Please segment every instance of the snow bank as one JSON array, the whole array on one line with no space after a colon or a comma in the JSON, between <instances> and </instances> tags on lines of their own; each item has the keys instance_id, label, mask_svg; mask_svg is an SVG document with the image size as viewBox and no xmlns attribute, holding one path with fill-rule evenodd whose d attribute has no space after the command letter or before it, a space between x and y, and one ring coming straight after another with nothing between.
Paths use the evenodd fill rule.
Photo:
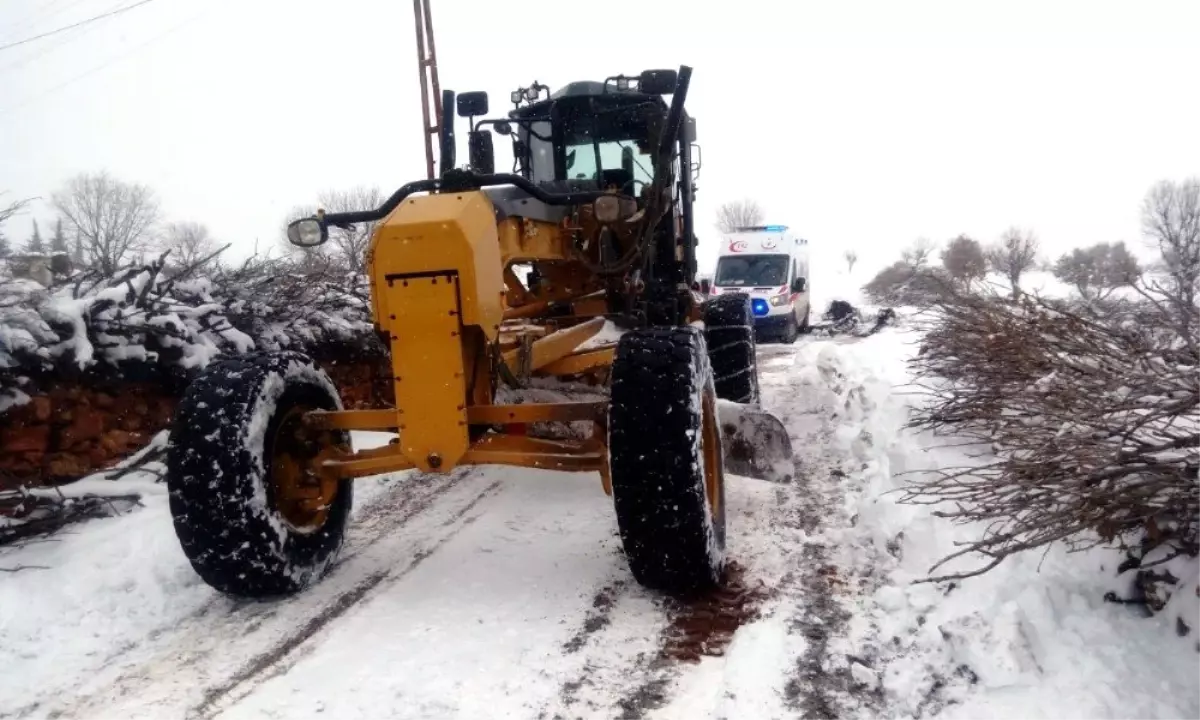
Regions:
<instances>
[{"instance_id":1,"label":"snow bank","mask_svg":"<svg viewBox=\"0 0 1200 720\"><path fill-rule=\"evenodd\" d=\"M873 567L878 587L860 602L851 640L881 673L881 690L890 717L920 717L935 714L948 718L1193 717L1200 715L1200 658L1195 627L1184 639L1178 636L1177 618L1183 613L1198 622L1195 575L1173 595L1168 611L1149 619L1138 607L1106 602L1104 596L1114 585L1119 555L1106 549L1073 555L1060 548L1012 557L986 575L952 583L916 584L935 562L956 549L956 542L979 535L980 528L955 526L935 516L935 508L898 505L894 493L911 473L978 462L967 449L946 447L942 441L903 430L910 396L905 395L908 378L902 362L916 350L916 333L888 330L858 343L825 347L820 358L822 373L839 375L841 382L830 385L831 401L847 409L836 439L861 464L865 491L851 498L858 520L854 533L842 540L863 566Z\"/></svg>"}]
</instances>

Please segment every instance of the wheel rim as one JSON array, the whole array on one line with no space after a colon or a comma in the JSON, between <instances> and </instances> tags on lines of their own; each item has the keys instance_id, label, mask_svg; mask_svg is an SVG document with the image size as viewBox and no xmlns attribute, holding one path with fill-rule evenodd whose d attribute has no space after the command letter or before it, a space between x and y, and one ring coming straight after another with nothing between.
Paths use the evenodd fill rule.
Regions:
<instances>
[{"instance_id":1,"label":"wheel rim","mask_svg":"<svg viewBox=\"0 0 1200 720\"><path fill-rule=\"evenodd\" d=\"M302 418L312 408L294 407L284 415L272 439L270 453L270 481L274 507L286 525L297 533L306 534L318 531L326 522L330 507L337 496L337 479L327 479L316 472L318 465L337 450L331 435L307 428Z\"/></svg>"},{"instance_id":2,"label":"wheel rim","mask_svg":"<svg viewBox=\"0 0 1200 720\"><path fill-rule=\"evenodd\" d=\"M704 461L704 471L705 493L712 516L717 517L721 511L722 496L721 489L723 481L723 452L716 410L715 393L710 390L704 392L702 400L701 439L701 451Z\"/></svg>"}]
</instances>

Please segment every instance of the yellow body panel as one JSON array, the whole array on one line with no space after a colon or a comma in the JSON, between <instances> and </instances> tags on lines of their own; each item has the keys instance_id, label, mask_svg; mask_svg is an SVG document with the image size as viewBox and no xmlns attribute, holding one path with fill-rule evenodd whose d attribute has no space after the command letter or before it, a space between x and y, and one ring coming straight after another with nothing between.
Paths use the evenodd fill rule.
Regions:
<instances>
[{"instance_id":1,"label":"yellow body panel","mask_svg":"<svg viewBox=\"0 0 1200 720\"><path fill-rule=\"evenodd\" d=\"M494 208L489 198L479 190L459 193L448 193L408 198L384 219L373 235L368 252L375 315L380 328L389 332L397 310L390 305L387 291L387 277L444 272L458 272L462 324L479 326L490 340L494 339L503 314L504 283Z\"/></svg>"},{"instance_id":2,"label":"yellow body panel","mask_svg":"<svg viewBox=\"0 0 1200 720\"><path fill-rule=\"evenodd\" d=\"M374 233L368 251L375 319L390 341L401 455L421 470L450 470L464 457L469 443L466 408L469 403L467 371L477 361L466 348L465 337L496 339L503 314L503 273L493 204L484 193L475 191L408 198L383 220ZM482 353L482 345L475 341L476 349Z\"/></svg>"},{"instance_id":3,"label":"yellow body panel","mask_svg":"<svg viewBox=\"0 0 1200 720\"><path fill-rule=\"evenodd\" d=\"M412 276L405 279L392 278L385 283L381 299L390 310L391 354L401 453L420 470L448 470L454 467L466 452L469 442L465 407L467 390L462 350L458 275L450 273L444 275Z\"/></svg>"},{"instance_id":4,"label":"yellow body panel","mask_svg":"<svg viewBox=\"0 0 1200 720\"><path fill-rule=\"evenodd\" d=\"M461 464L493 463L567 470L604 470L605 447L602 429L586 441L555 441L491 432L471 440L470 425L520 425L535 421L591 419L601 423L603 406L592 404L491 406L491 356L503 343L506 361L525 360L532 368L584 371L611 363L611 349L570 355L604 325L600 317L549 334L527 346L528 359L520 355L521 339L500 343L506 306L532 301L507 267L512 261L545 261L542 292L524 312L509 309L510 314L536 316L547 311L550 301L583 302L589 314L604 312L603 298L585 266L572 259L572 233L559 225L519 217L497 221L494 206L483 191L426 195L407 199L381 221L372 236L367 255L376 323L390 342L396 409L314 414L312 421L331 428L397 428L399 437L392 446L325 460L322 468L331 477L352 477L410 467L443 473ZM521 335L544 335L526 329Z\"/></svg>"}]
</instances>

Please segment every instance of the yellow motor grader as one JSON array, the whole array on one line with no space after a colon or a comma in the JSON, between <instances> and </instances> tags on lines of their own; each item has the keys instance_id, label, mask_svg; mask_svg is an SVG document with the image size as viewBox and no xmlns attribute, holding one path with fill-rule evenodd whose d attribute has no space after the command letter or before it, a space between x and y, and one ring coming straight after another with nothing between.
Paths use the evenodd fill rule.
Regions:
<instances>
[{"instance_id":1,"label":"yellow motor grader","mask_svg":"<svg viewBox=\"0 0 1200 720\"><path fill-rule=\"evenodd\" d=\"M694 224L695 122L685 111L691 67L568 84L553 94L539 84L512 93L513 108L501 119L487 119L487 94L443 92L439 134L441 174L401 186L380 207L297 219L287 229L290 242L307 248L326 242L329 228L376 222L366 256L375 322L390 351L395 407L345 411L331 381L311 359L297 352L260 353L217 361L191 384L177 411L168 454L170 505L178 537L194 568L207 583L231 595L261 597L296 592L324 574L341 546L351 507L353 478L404 470L443 474L465 465L501 465L596 474L613 503L624 552L636 581L669 594L690 594L720 584L725 560L725 472L786 481L792 472L790 441L780 421L760 408L749 296L729 293L707 300L697 290ZM521 392L555 382L589 384L604 400L535 402ZM348 437L354 430L393 431L397 437L386 447L354 451ZM456 169L453 108L469 122L469 166ZM496 173L492 136L511 140L515 167L511 173Z\"/></svg>"}]
</instances>

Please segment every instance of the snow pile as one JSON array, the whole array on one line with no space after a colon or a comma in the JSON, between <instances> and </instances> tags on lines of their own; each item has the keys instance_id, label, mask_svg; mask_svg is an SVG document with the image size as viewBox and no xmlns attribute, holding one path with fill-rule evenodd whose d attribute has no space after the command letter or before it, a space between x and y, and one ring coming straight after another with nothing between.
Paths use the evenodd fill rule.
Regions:
<instances>
[{"instance_id":1,"label":"snow pile","mask_svg":"<svg viewBox=\"0 0 1200 720\"><path fill-rule=\"evenodd\" d=\"M840 545L873 580L874 588L858 600L845 652L861 661L860 679L875 683L888 717L1014 718L1196 717L1200 712L1200 657L1197 653L1196 561L1179 559L1171 571L1191 574L1171 597L1166 611L1148 619L1143 608L1104 599L1114 587L1132 582L1132 573L1117 574L1122 557L1110 548L1070 554L1063 546L1016 555L982 576L938 584L922 583L933 564L983 533L981 526L955 525L937 515L940 508L898 504L899 491L919 475L988 461L953 445L953 440L905 430L913 391L903 362L916 352L920 335L909 331L887 331L850 345L829 345L819 359L822 373L837 380L826 387L828 406L841 408L835 440L859 466L859 489L852 488L846 499L856 514L855 527L840 538ZM1181 640L1180 617L1193 628Z\"/></svg>"},{"instance_id":2,"label":"snow pile","mask_svg":"<svg viewBox=\"0 0 1200 720\"><path fill-rule=\"evenodd\" d=\"M346 344L360 350L375 343L364 277L315 275L287 261L257 261L232 269L219 269L205 277L171 277L162 260L124 269L111 277L80 274L48 289L27 279L0 282L0 410L28 399L22 390L34 376L49 372L149 365L161 371L189 373L222 355L286 348L308 350L330 344Z\"/></svg>"}]
</instances>

